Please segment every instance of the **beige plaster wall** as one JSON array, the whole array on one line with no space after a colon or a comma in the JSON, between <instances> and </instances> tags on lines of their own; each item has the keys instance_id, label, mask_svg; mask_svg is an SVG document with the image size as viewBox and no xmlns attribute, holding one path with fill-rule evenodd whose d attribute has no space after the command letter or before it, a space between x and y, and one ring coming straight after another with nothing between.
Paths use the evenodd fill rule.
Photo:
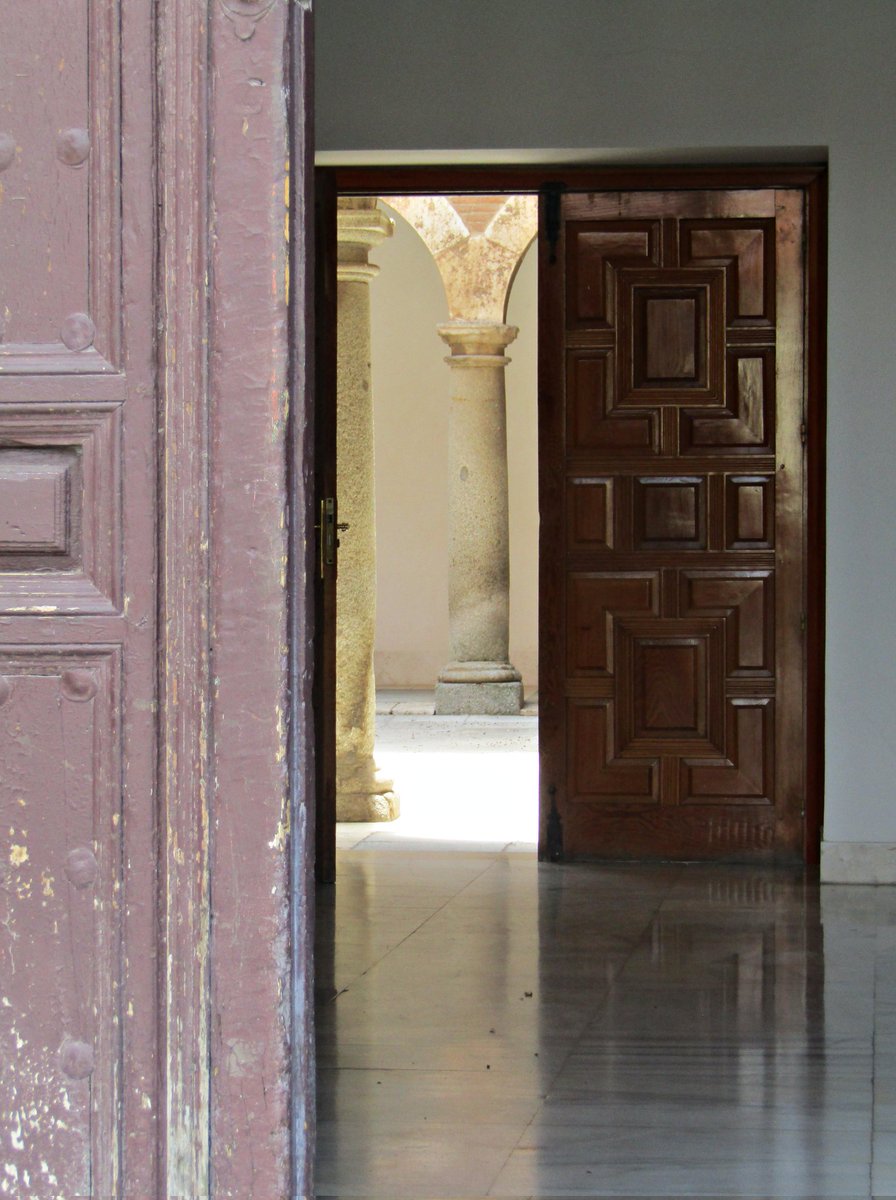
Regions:
<instances>
[{"instance_id":1,"label":"beige plaster wall","mask_svg":"<svg viewBox=\"0 0 896 1200\"><path fill-rule=\"evenodd\" d=\"M377 686L433 688L437 674L448 659L448 501L447 456L449 371L444 362L446 348L435 330L448 316L444 292L436 266L419 237L403 218L386 208L396 224L394 237L371 256L383 269L372 285L372 367L376 469L377 543L377 614L375 664ZM537 686L537 566L536 277L534 248L529 249L511 291L507 320L521 329L511 348L507 379L511 572L510 633L511 660L522 673L527 692Z\"/></svg>"}]
</instances>

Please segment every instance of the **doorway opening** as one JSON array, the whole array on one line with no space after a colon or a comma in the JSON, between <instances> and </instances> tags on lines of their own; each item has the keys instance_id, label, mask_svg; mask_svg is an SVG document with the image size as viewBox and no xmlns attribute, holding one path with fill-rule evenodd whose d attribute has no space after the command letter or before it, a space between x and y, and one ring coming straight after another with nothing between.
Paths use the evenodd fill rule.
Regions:
<instances>
[{"instance_id":1,"label":"doorway opening","mask_svg":"<svg viewBox=\"0 0 896 1200\"><path fill-rule=\"evenodd\" d=\"M464 847L534 849L537 841L537 287L535 195L432 195L337 199L337 499L341 526L337 594L337 845L344 847ZM372 670L376 691L375 781L370 798L351 796L364 735L357 727L374 716L356 693L369 685ZM375 594L376 628L366 627L366 609ZM340 667L356 691L350 696L340 681ZM375 573L375 590L358 584ZM457 345L458 331L477 345Z\"/></svg>"},{"instance_id":2,"label":"doorway opening","mask_svg":"<svg viewBox=\"0 0 896 1200\"><path fill-rule=\"evenodd\" d=\"M682 818L671 842L653 838L648 856L816 861L821 821L823 676L823 326L824 172L812 167L609 170L556 173L523 169L447 170L344 168L325 171L334 216L337 196L539 194L541 577L539 714L542 769L539 847L541 858L638 856L644 848L606 839L610 826L591 816L615 805L613 820L634 830L647 809L659 806L648 825L665 833L666 818ZM451 355L475 357L495 346L451 344ZM577 820L586 836L563 841ZM786 821L773 807L786 795Z\"/></svg>"}]
</instances>

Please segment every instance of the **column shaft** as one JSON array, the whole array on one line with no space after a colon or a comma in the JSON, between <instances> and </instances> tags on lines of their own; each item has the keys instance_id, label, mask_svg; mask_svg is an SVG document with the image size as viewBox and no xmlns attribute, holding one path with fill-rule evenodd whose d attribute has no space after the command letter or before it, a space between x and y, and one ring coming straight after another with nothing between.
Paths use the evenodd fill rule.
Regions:
<instances>
[{"instance_id":1,"label":"column shaft","mask_svg":"<svg viewBox=\"0 0 896 1200\"><path fill-rule=\"evenodd\" d=\"M367 261L368 251L392 232L390 219L376 209L374 199L341 200L338 215L337 441L337 504L339 521L350 526L341 536L338 560L336 659L337 820L351 821L391 820L398 815L398 801L390 780L381 777L374 762L375 692L373 663L376 603L376 554L374 484L374 453L370 339L370 281L379 269Z\"/></svg>"},{"instance_id":2,"label":"column shaft","mask_svg":"<svg viewBox=\"0 0 896 1200\"><path fill-rule=\"evenodd\" d=\"M518 331L510 326L470 322L452 322L438 330L453 352L446 360L451 370L451 401L449 421L450 539L449 608L451 660L441 672L436 690L436 710L440 713L517 713L521 707L522 689L519 672L509 663L509 537L505 387L506 347Z\"/></svg>"}]
</instances>

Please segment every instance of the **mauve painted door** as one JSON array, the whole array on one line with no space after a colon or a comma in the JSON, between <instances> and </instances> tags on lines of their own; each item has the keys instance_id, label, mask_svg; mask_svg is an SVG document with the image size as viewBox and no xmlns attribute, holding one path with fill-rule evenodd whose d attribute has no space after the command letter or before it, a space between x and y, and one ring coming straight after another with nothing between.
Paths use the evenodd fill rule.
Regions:
<instances>
[{"instance_id":1,"label":"mauve painted door","mask_svg":"<svg viewBox=\"0 0 896 1200\"><path fill-rule=\"evenodd\" d=\"M118 1195L153 1196L157 1186L156 854L153 821L155 749L155 433L152 286L155 206L152 185L152 5L49 0L19 6L3 0L0 65L0 1195L38 1198Z\"/></svg>"},{"instance_id":2,"label":"mauve painted door","mask_svg":"<svg viewBox=\"0 0 896 1200\"><path fill-rule=\"evenodd\" d=\"M22 7L0 0L0 807L0 1198L310 1196L314 1129L310 943L313 818L313 518L312 514L310 0L38 0Z\"/></svg>"}]
</instances>

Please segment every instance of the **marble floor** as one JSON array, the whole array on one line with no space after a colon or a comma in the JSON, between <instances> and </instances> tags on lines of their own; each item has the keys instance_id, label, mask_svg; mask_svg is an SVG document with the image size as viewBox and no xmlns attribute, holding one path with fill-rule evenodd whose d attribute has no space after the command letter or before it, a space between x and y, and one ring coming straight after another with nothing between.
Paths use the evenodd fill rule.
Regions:
<instances>
[{"instance_id":1,"label":"marble floor","mask_svg":"<svg viewBox=\"0 0 896 1200\"><path fill-rule=\"evenodd\" d=\"M363 841L339 854L338 883L319 893L317 976L319 1074L317 1196L429 1200L495 1197L896 1197L896 892L893 888L820 887L798 872L690 865L632 866L538 866L532 853L483 850L426 851L417 840L368 852Z\"/></svg>"}]
</instances>

